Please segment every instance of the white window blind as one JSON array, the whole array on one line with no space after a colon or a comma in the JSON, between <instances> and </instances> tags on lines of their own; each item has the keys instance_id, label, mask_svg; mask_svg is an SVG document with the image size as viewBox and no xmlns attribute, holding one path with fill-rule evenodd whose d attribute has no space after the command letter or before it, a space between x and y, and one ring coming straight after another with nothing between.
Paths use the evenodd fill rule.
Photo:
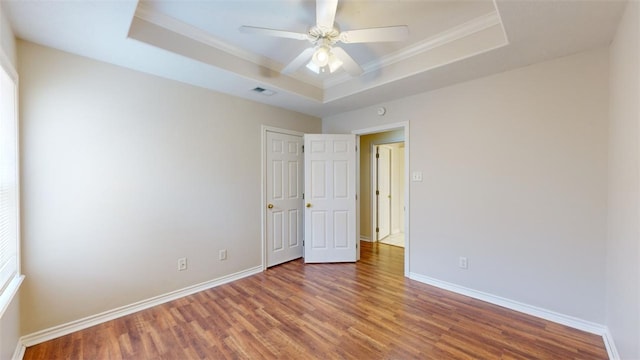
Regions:
<instances>
[{"instance_id":1,"label":"white window blind","mask_svg":"<svg viewBox=\"0 0 640 360\"><path fill-rule=\"evenodd\" d=\"M5 66L0 66L0 201L0 295L4 292L9 284L18 274L18 252L19 246L18 241L18 185L17 136L17 93L16 78L9 73Z\"/></svg>"}]
</instances>

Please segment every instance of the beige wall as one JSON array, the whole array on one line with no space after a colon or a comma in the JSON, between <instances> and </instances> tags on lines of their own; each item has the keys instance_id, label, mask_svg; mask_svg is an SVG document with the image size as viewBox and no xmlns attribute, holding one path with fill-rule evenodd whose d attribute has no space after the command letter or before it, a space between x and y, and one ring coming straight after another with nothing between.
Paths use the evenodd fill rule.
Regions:
<instances>
[{"instance_id":1,"label":"beige wall","mask_svg":"<svg viewBox=\"0 0 640 360\"><path fill-rule=\"evenodd\" d=\"M607 50L597 50L535 65L384 104L389 113L379 118L373 107L324 119L323 131L337 133L403 121L411 121L411 169L423 171L425 181L411 184L412 248L410 271L608 325L623 358L640 358L639 259L640 209L640 111L638 105L638 2L630 2L612 47L609 84ZM20 63L23 131L23 272L27 274L20 301L14 301L0 320L0 358L10 358L17 342L20 321L26 334L237 271L259 264L260 124L311 132L321 131L316 119L96 62L27 43L20 43ZM7 32L8 22L0 18L2 46L7 57L15 59L13 35ZM175 272L177 257L189 257L189 271ZM362 161L367 149L361 137L361 170L370 176L369 161ZM470 271L457 269L457 256L469 256ZM229 261L220 264L215 255L220 247L229 249ZM362 220L366 219L365 192L362 188Z\"/></svg>"},{"instance_id":2,"label":"beige wall","mask_svg":"<svg viewBox=\"0 0 640 360\"><path fill-rule=\"evenodd\" d=\"M640 6L636 0L628 4L610 51L610 111L609 144L609 204L607 254L607 277L606 322L613 336L622 359L640 359L640 116L640 24Z\"/></svg>"},{"instance_id":3,"label":"beige wall","mask_svg":"<svg viewBox=\"0 0 640 360\"><path fill-rule=\"evenodd\" d=\"M14 298L0 318L0 359L12 359L20 336L20 303L19 305L20 290ZM0 43L2 55L16 68L16 56L15 39L9 23L2 8L2 4L0 1Z\"/></svg>"},{"instance_id":4,"label":"beige wall","mask_svg":"<svg viewBox=\"0 0 640 360\"><path fill-rule=\"evenodd\" d=\"M597 323L604 324L605 255L607 184L608 49L600 49L525 67L384 104L388 113L383 117L376 115L375 106L323 119L323 132L340 133L403 121L410 121L410 171L423 171L423 182L410 182L410 272L507 298ZM459 256L468 256L469 270L458 269Z\"/></svg>"},{"instance_id":5,"label":"beige wall","mask_svg":"<svg viewBox=\"0 0 640 360\"><path fill-rule=\"evenodd\" d=\"M21 81L23 172L23 269L26 277L21 298L23 335L261 265L261 126L265 125L312 133L322 131L319 119L182 84L20 41L18 48ZM177 272L177 260L181 257L188 257L188 271ZM217 254L222 249L228 249L228 260L219 262Z\"/></svg>"},{"instance_id":6,"label":"beige wall","mask_svg":"<svg viewBox=\"0 0 640 360\"><path fill-rule=\"evenodd\" d=\"M360 235L362 239L371 240L375 240L375 236L372 232L372 213L371 184L372 168L371 170L372 154L372 144L392 143L404 140L404 130L396 130L360 136Z\"/></svg>"}]
</instances>

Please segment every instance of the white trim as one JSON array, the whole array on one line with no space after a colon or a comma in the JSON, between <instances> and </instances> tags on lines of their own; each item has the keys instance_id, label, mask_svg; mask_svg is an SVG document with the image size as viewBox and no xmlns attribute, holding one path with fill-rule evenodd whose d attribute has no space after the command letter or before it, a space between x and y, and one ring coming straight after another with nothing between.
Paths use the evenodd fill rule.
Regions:
<instances>
[{"instance_id":1,"label":"white trim","mask_svg":"<svg viewBox=\"0 0 640 360\"><path fill-rule=\"evenodd\" d=\"M423 283L490 303L533 316L597 335L604 335L607 331L607 327L603 325L584 320L571 316L516 301L476 290L415 273L410 273L409 278Z\"/></svg>"},{"instance_id":2,"label":"white trim","mask_svg":"<svg viewBox=\"0 0 640 360\"><path fill-rule=\"evenodd\" d=\"M19 84L19 75L11 61L2 48L0 48L0 66L13 81L15 118L15 149L16 183L15 187L16 197L15 211L16 219L16 260L13 278L8 283L0 284L0 319L13 300L19 289L25 277L21 272L21 203L21 185L20 138L20 112L19 95L20 91ZM1 289L5 285L4 289Z\"/></svg>"},{"instance_id":3,"label":"white trim","mask_svg":"<svg viewBox=\"0 0 640 360\"><path fill-rule=\"evenodd\" d=\"M363 241L372 242L372 241L371 237L362 235L360 235L360 240Z\"/></svg>"},{"instance_id":4,"label":"white trim","mask_svg":"<svg viewBox=\"0 0 640 360\"><path fill-rule=\"evenodd\" d=\"M494 3L496 10L481 16L475 18L467 22L453 27L428 38L402 50L369 62L361 66L364 74L376 71L382 68L404 61L413 57L472 35L497 25L501 25L506 40L506 35L501 18ZM325 89L336 86L351 79L344 73L343 75L326 80L324 84Z\"/></svg>"},{"instance_id":5,"label":"white trim","mask_svg":"<svg viewBox=\"0 0 640 360\"><path fill-rule=\"evenodd\" d=\"M603 339L607 352L608 356L610 360L619 360L620 358L619 354L615 345L614 340L609 328L607 326L604 334L602 335Z\"/></svg>"},{"instance_id":6,"label":"white trim","mask_svg":"<svg viewBox=\"0 0 640 360\"><path fill-rule=\"evenodd\" d=\"M2 318L5 312L13 300L15 296L18 292L19 288L25 277L24 275L15 275L9 282L6 288L1 291L0 296L0 319Z\"/></svg>"},{"instance_id":7,"label":"white trim","mask_svg":"<svg viewBox=\"0 0 640 360\"><path fill-rule=\"evenodd\" d=\"M257 266L251 268L215 279L147 299L77 320L33 333L19 338L22 345L28 347L81 330L124 316L165 303L208 289L212 288L262 272L262 266Z\"/></svg>"},{"instance_id":8,"label":"white trim","mask_svg":"<svg viewBox=\"0 0 640 360\"><path fill-rule=\"evenodd\" d=\"M574 317L505 298L436 279L415 273L410 273L408 278L430 285L459 294L467 296L509 309L567 326L593 334L602 336L603 340L609 359L614 360L619 360L620 356L615 345L613 337L608 327L604 325L595 323Z\"/></svg>"},{"instance_id":9,"label":"white trim","mask_svg":"<svg viewBox=\"0 0 640 360\"><path fill-rule=\"evenodd\" d=\"M204 44L210 47L227 53L233 56L250 62L256 65L261 66L276 72L280 73L286 65L279 62L268 57L250 52L226 42L201 29L166 15L153 9L140 0L134 16L143 21L144 21L163 28L175 33ZM321 79L314 77L297 74L287 74L292 78L315 87L324 87Z\"/></svg>"},{"instance_id":10,"label":"white trim","mask_svg":"<svg viewBox=\"0 0 640 360\"><path fill-rule=\"evenodd\" d=\"M378 70L383 67L391 65L436 48L471 35L501 23L501 20L498 15L497 10L493 12L480 16L460 25L451 28L436 35L426 39L398 53L383 57L365 64L362 67L365 72L370 72Z\"/></svg>"},{"instance_id":11,"label":"white trim","mask_svg":"<svg viewBox=\"0 0 640 360\"><path fill-rule=\"evenodd\" d=\"M377 197L375 193L378 186L377 176L377 159L375 155L377 152L376 144L372 142L369 149L370 155L370 172L369 176L370 180L370 213L371 235L372 241L377 242L379 241L379 235L376 230L377 224Z\"/></svg>"},{"instance_id":12,"label":"white trim","mask_svg":"<svg viewBox=\"0 0 640 360\"><path fill-rule=\"evenodd\" d=\"M26 347L27 346L23 345L21 341L18 341L12 357L12 360L22 360L23 358L25 353Z\"/></svg>"},{"instance_id":13,"label":"white trim","mask_svg":"<svg viewBox=\"0 0 640 360\"><path fill-rule=\"evenodd\" d=\"M410 275L410 191L410 178L409 174L410 166L410 122L408 121L393 123L363 129L353 130L351 133L359 136L376 133L399 129L404 130L405 156L405 176L404 203L405 207L404 226L405 239L404 256L404 276L409 277ZM358 205L360 201L358 198ZM358 167L358 173L360 170Z\"/></svg>"},{"instance_id":14,"label":"white trim","mask_svg":"<svg viewBox=\"0 0 640 360\"><path fill-rule=\"evenodd\" d=\"M361 147L360 140L360 136L355 136L356 154L355 153L356 163L356 175L355 173L356 181L356 239L356 261L360 262L361 258L361 248L360 244L361 224L361 211L359 198L361 197L361 191L360 184L361 186L360 169L361 164L360 161Z\"/></svg>"},{"instance_id":15,"label":"white trim","mask_svg":"<svg viewBox=\"0 0 640 360\"><path fill-rule=\"evenodd\" d=\"M134 16L142 20L166 29L202 43L230 54L234 56L266 67L275 71L280 71L276 64L270 61L265 64L265 58L227 43L213 36L209 33L198 28L156 11L143 2L139 2Z\"/></svg>"}]
</instances>

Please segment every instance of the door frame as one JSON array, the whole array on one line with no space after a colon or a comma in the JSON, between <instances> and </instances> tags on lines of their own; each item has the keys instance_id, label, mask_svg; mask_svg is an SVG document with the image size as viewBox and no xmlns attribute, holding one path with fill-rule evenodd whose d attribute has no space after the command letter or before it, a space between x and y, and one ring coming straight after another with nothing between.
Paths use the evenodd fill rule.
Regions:
<instances>
[{"instance_id":1,"label":"door frame","mask_svg":"<svg viewBox=\"0 0 640 360\"><path fill-rule=\"evenodd\" d=\"M357 135L357 141L359 144L359 136L395 130L403 130L405 147L404 155L405 165L404 170L405 174L404 179L404 204L405 208L404 219L404 235L405 239L404 256L404 276L408 278L410 270L410 184L410 140L409 121L405 121L403 122L391 123L374 127L354 130L350 133ZM360 214L360 198L359 196L356 207L357 214ZM360 169L359 157L358 156L357 165L357 171L359 175ZM358 180L358 192L359 190L359 184L360 180Z\"/></svg>"},{"instance_id":2,"label":"door frame","mask_svg":"<svg viewBox=\"0 0 640 360\"><path fill-rule=\"evenodd\" d=\"M378 172L378 160L375 156L376 151L376 147L381 146L400 143L404 143L404 141L391 140L389 141L383 141L379 143L371 143L371 147L370 152L372 154L371 159L371 163L370 167L371 171L370 180L371 186L371 204L372 202L371 211L371 221L372 227L371 231L372 237L371 242L379 242L378 235L376 231L377 226L378 214L378 198L376 194L376 190L378 186ZM389 233L391 236L392 230L390 225ZM390 211L389 216L391 216L391 210L392 208L390 204ZM393 190L393 183L392 185L390 190Z\"/></svg>"},{"instance_id":3,"label":"door frame","mask_svg":"<svg viewBox=\"0 0 640 360\"><path fill-rule=\"evenodd\" d=\"M267 217L267 181L266 177L267 155L266 149L267 141L267 132L274 132L289 135L304 137L304 133L296 131L274 127L263 125L261 127L261 210L261 254L262 269L264 272L267 268L267 243L266 245L267 237L266 231ZM303 244L304 242L304 231L303 233ZM303 207L300 211L304 211ZM302 226L304 226L304 222L303 220Z\"/></svg>"}]
</instances>

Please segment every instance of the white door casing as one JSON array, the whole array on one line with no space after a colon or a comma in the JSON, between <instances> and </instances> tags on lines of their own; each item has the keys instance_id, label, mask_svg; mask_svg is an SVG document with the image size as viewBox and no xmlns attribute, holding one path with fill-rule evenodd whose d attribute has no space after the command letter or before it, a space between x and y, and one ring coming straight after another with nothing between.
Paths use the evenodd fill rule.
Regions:
<instances>
[{"instance_id":1,"label":"white door casing","mask_svg":"<svg viewBox=\"0 0 640 360\"><path fill-rule=\"evenodd\" d=\"M354 262L357 258L356 194L356 140L354 135L304 134L305 149L304 164L305 192L305 238L304 257L306 263L329 262Z\"/></svg>"},{"instance_id":2,"label":"white door casing","mask_svg":"<svg viewBox=\"0 0 640 360\"><path fill-rule=\"evenodd\" d=\"M376 170L377 180L376 198L377 208L377 226L376 239L379 241L390 235L391 229L391 148L384 146L377 146L377 166Z\"/></svg>"},{"instance_id":3,"label":"white door casing","mask_svg":"<svg viewBox=\"0 0 640 360\"><path fill-rule=\"evenodd\" d=\"M266 261L268 267L299 258L303 255L303 172L302 136L280 133L272 131L266 131L266 227L265 231L266 243Z\"/></svg>"}]
</instances>

